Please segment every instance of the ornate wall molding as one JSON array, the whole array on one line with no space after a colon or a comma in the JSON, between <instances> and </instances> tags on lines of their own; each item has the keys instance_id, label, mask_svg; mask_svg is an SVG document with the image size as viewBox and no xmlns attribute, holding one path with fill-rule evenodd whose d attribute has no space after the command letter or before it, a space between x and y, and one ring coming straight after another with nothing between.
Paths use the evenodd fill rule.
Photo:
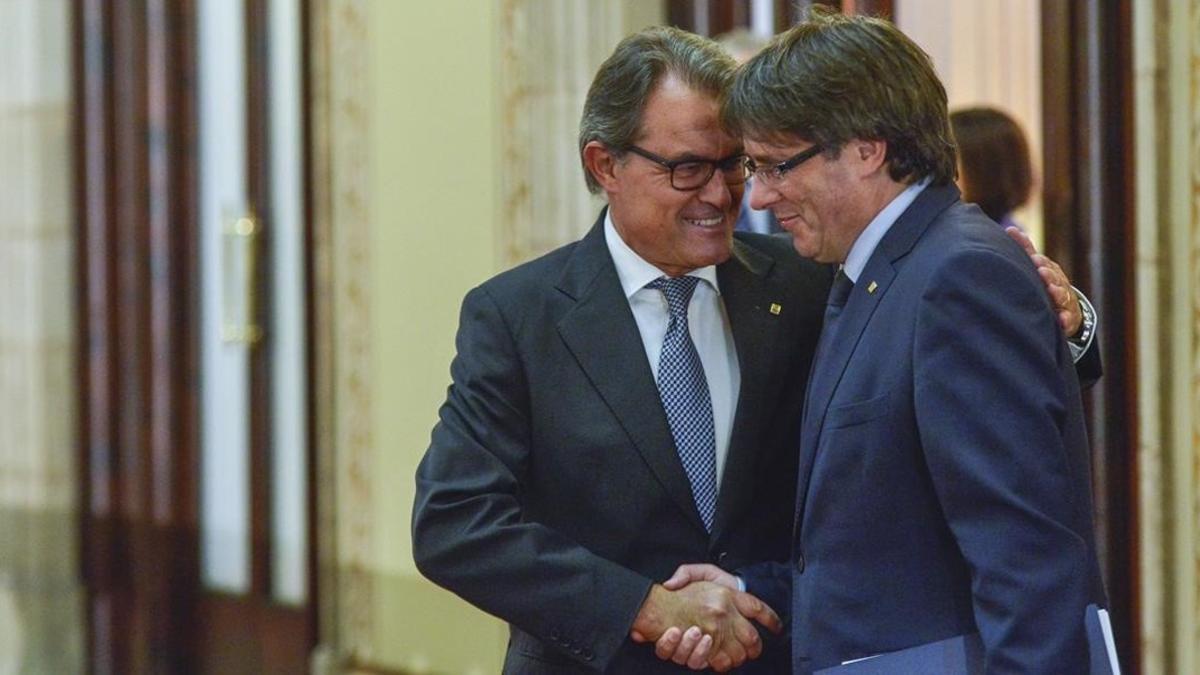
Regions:
<instances>
[{"instance_id":1,"label":"ornate wall molding","mask_svg":"<svg viewBox=\"0 0 1200 675\"><path fill-rule=\"evenodd\" d=\"M1139 429L1138 470L1140 498L1140 636L1142 655L1139 671L1151 675L1195 671L1200 662L1200 45L1194 37L1200 29L1200 0L1157 0L1135 8L1135 64L1137 125L1138 223L1137 250L1138 295Z\"/></svg>"},{"instance_id":2,"label":"ornate wall molding","mask_svg":"<svg viewBox=\"0 0 1200 675\"><path fill-rule=\"evenodd\" d=\"M371 276L369 190L370 135L368 67L370 4L367 0L310 0L312 23L312 79L314 219L314 268L316 351L318 537L321 598L321 657L328 662L371 662L374 653L375 603L372 575L374 519L372 456L372 388L370 322Z\"/></svg>"},{"instance_id":3,"label":"ornate wall molding","mask_svg":"<svg viewBox=\"0 0 1200 675\"><path fill-rule=\"evenodd\" d=\"M1190 399L1188 408L1191 415L1191 481L1192 491L1190 529L1191 535L1192 605L1190 611L1192 618L1189 652L1193 669L1200 664L1200 573L1200 521L1200 40L1195 39L1200 33L1200 0L1191 0L1188 35L1191 47L1190 60L1190 161L1190 194L1191 198L1190 239L1191 243L1189 264L1191 296L1191 346Z\"/></svg>"},{"instance_id":4,"label":"ornate wall molding","mask_svg":"<svg viewBox=\"0 0 1200 675\"><path fill-rule=\"evenodd\" d=\"M579 119L587 89L596 70L623 36L647 23L661 20L661 16L624 0L499 0L499 48L498 71L501 135L499 178L501 206L500 265L505 268L579 238L592 224L603 202L587 193L579 159L577 141Z\"/></svg>"}]
</instances>

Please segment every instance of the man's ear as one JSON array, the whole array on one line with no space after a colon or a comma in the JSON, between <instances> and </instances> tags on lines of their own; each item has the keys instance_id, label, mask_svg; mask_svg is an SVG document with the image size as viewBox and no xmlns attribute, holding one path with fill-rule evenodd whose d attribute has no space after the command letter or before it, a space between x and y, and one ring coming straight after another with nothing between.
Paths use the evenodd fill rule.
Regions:
<instances>
[{"instance_id":1,"label":"man's ear","mask_svg":"<svg viewBox=\"0 0 1200 675\"><path fill-rule=\"evenodd\" d=\"M887 145L886 140L866 140L856 139L849 142L847 146L847 151L854 153L853 158L859 163L860 175L866 176L877 172L882 168L886 169Z\"/></svg>"},{"instance_id":2,"label":"man's ear","mask_svg":"<svg viewBox=\"0 0 1200 675\"><path fill-rule=\"evenodd\" d=\"M607 147L597 141L590 141L583 148L583 158L585 167L606 192L618 192L618 182L615 175L615 170L618 160Z\"/></svg>"}]
</instances>

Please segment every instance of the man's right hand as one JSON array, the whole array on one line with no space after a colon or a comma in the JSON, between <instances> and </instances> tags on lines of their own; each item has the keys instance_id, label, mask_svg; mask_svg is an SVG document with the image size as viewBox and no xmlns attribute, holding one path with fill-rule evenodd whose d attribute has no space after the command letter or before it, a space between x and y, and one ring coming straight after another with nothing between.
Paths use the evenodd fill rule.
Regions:
<instances>
[{"instance_id":1,"label":"man's right hand","mask_svg":"<svg viewBox=\"0 0 1200 675\"><path fill-rule=\"evenodd\" d=\"M737 591L742 590L737 577L721 568L711 564L686 564L678 567L673 576L662 584L669 590L677 590L691 583L699 581L709 581Z\"/></svg>"},{"instance_id":2,"label":"man's right hand","mask_svg":"<svg viewBox=\"0 0 1200 675\"><path fill-rule=\"evenodd\" d=\"M700 670L707 666L708 655L711 650L712 640L710 636L704 634L698 626L692 626L685 631L678 627L673 627L664 632L656 642L656 653L660 658L684 665L694 670ZM741 591L741 585L736 577L719 567L709 564L687 564L679 566L671 578L662 584L669 590L677 590L694 582L705 581L719 584L735 591ZM765 605L751 595L742 593L746 597Z\"/></svg>"},{"instance_id":3,"label":"man's right hand","mask_svg":"<svg viewBox=\"0 0 1200 675\"><path fill-rule=\"evenodd\" d=\"M773 610L753 596L736 590L736 579L733 588L706 579L688 583L675 591L655 583L633 623L631 634L634 640L643 642L656 641L656 653L660 658L696 669L710 666L718 672L725 672L759 656L762 650L762 643L757 631L749 621L756 621L777 634L781 629L781 622Z\"/></svg>"}]
</instances>

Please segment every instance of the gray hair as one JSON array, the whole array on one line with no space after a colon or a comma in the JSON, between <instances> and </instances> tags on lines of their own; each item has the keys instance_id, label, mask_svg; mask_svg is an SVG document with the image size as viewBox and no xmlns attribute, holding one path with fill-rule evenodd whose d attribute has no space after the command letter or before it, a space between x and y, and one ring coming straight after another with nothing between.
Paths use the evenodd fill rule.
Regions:
<instances>
[{"instance_id":1,"label":"gray hair","mask_svg":"<svg viewBox=\"0 0 1200 675\"><path fill-rule=\"evenodd\" d=\"M640 135L643 112L647 101L657 85L668 75L674 75L693 90L711 95L720 102L731 83L736 64L724 50L712 40L672 27L650 27L623 39L611 55L600 67L590 87L584 104L579 131L579 151L582 164L584 147L590 142L598 141L619 157ZM598 194L602 188L583 163L586 183L590 192Z\"/></svg>"}]
</instances>

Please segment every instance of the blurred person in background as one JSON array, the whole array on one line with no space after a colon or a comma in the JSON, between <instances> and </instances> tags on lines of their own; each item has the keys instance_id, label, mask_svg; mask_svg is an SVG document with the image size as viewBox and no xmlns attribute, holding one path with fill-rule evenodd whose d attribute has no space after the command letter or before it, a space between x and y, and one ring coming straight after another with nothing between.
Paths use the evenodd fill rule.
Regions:
<instances>
[{"instance_id":1,"label":"blurred person in background","mask_svg":"<svg viewBox=\"0 0 1200 675\"><path fill-rule=\"evenodd\" d=\"M1017 122L1000 110L989 107L972 107L952 112L950 119L958 151L958 183L964 201L977 204L988 217L1005 227L1013 226L1024 229L1012 219L1012 213L1029 201L1034 183L1033 171L1028 141Z\"/></svg>"},{"instance_id":2,"label":"blurred person in background","mask_svg":"<svg viewBox=\"0 0 1200 675\"><path fill-rule=\"evenodd\" d=\"M1013 118L996 108L981 106L956 110L949 115L956 145L958 176L956 183L961 191L963 201L977 204L988 217L995 221L1035 259L1041 275L1050 278L1066 275L1054 261L1036 252L1035 247L1024 228L1013 217L1013 212L1026 204L1031 196L1035 181L1029 146L1025 133ZM1096 333L1096 312L1086 297L1073 286L1069 291L1076 296L1081 306L1083 318L1079 344L1085 348L1090 347ZM1091 358L1096 358L1099 349L1087 349ZM1099 371L1099 362L1088 366Z\"/></svg>"}]
</instances>

